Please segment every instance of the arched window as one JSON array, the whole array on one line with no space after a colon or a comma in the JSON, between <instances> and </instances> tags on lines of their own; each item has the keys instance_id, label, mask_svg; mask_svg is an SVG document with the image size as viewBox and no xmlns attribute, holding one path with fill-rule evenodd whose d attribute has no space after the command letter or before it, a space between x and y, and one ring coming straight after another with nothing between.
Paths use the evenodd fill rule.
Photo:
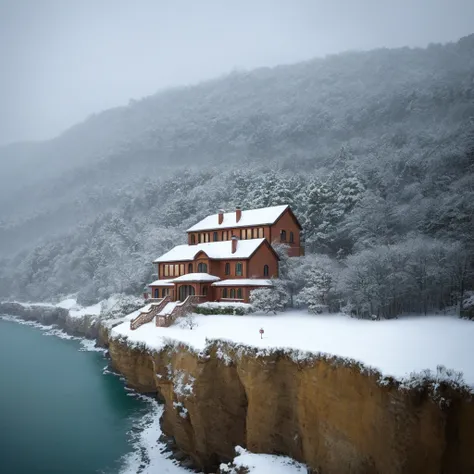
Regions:
<instances>
[{"instance_id":1,"label":"arched window","mask_svg":"<svg viewBox=\"0 0 474 474\"><path fill-rule=\"evenodd\" d=\"M193 265L194 264L190 263L188 265L188 273L193 273Z\"/></svg>"},{"instance_id":2,"label":"arched window","mask_svg":"<svg viewBox=\"0 0 474 474\"><path fill-rule=\"evenodd\" d=\"M243 289L239 288L237 290L237 299L243 299L242 296L242 290Z\"/></svg>"},{"instance_id":3,"label":"arched window","mask_svg":"<svg viewBox=\"0 0 474 474\"><path fill-rule=\"evenodd\" d=\"M195 235L193 234L191 234L191 243L193 246L196 242Z\"/></svg>"},{"instance_id":4,"label":"arched window","mask_svg":"<svg viewBox=\"0 0 474 474\"><path fill-rule=\"evenodd\" d=\"M230 263L226 263L225 266L225 275L230 275Z\"/></svg>"},{"instance_id":5,"label":"arched window","mask_svg":"<svg viewBox=\"0 0 474 474\"><path fill-rule=\"evenodd\" d=\"M227 298L227 288L223 288L222 291L222 298Z\"/></svg>"},{"instance_id":6,"label":"arched window","mask_svg":"<svg viewBox=\"0 0 474 474\"><path fill-rule=\"evenodd\" d=\"M218 241L218 232L214 232L213 235L213 240L214 242Z\"/></svg>"},{"instance_id":7,"label":"arched window","mask_svg":"<svg viewBox=\"0 0 474 474\"><path fill-rule=\"evenodd\" d=\"M264 276L268 276L269 274L269 267L268 265L264 265L263 270L263 272Z\"/></svg>"},{"instance_id":8,"label":"arched window","mask_svg":"<svg viewBox=\"0 0 474 474\"><path fill-rule=\"evenodd\" d=\"M154 298L159 298L159 290L157 287L154 291Z\"/></svg>"},{"instance_id":9,"label":"arched window","mask_svg":"<svg viewBox=\"0 0 474 474\"><path fill-rule=\"evenodd\" d=\"M236 273L235 271L236 276L242 276L242 264L241 262L237 262L236 265Z\"/></svg>"},{"instance_id":10,"label":"arched window","mask_svg":"<svg viewBox=\"0 0 474 474\"><path fill-rule=\"evenodd\" d=\"M230 290L230 298L233 299L235 298L235 289L233 288L231 289Z\"/></svg>"},{"instance_id":11,"label":"arched window","mask_svg":"<svg viewBox=\"0 0 474 474\"><path fill-rule=\"evenodd\" d=\"M293 232L290 232L289 237L289 241L290 243L294 243L294 236Z\"/></svg>"},{"instance_id":12,"label":"arched window","mask_svg":"<svg viewBox=\"0 0 474 474\"><path fill-rule=\"evenodd\" d=\"M286 232L285 230L281 230L280 234L280 238L282 242L285 242L286 240Z\"/></svg>"},{"instance_id":13,"label":"arched window","mask_svg":"<svg viewBox=\"0 0 474 474\"><path fill-rule=\"evenodd\" d=\"M162 290L162 297L164 298L167 294L167 290L168 289L164 288Z\"/></svg>"},{"instance_id":14,"label":"arched window","mask_svg":"<svg viewBox=\"0 0 474 474\"><path fill-rule=\"evenodd\" d=\"M198 264L198 273L207 273L207 264L202 262Z\"/></svg>"}]
</instances>

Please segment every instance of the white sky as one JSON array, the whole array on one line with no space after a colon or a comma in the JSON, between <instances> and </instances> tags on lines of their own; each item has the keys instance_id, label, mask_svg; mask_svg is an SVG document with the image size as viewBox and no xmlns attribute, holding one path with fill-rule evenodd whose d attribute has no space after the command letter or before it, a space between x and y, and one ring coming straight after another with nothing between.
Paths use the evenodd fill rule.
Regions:
<instances>
[{"instance_id":1,"label":"white sky","mask_svg":"<svg viewBox=\"0 0 474 474\"><path fill-rule=\"evenodd\" d=\"M351 49L370 49L378 47L424 46L431 42L454 41L474 31L474 0L170 0L0 0L0 144L20 140L50 138L94 112L126 103L132 98L137 99L169 86L191 83L226 73L236 68L252 68L293 62Z\"/></svg>"}]
</instances>

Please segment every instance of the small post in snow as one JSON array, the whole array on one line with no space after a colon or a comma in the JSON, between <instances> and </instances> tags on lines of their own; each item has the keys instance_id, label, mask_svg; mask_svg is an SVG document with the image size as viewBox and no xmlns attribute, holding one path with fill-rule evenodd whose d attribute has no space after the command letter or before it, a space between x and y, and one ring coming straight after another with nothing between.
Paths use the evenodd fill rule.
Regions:
<instances>
[{"instance_id":1,"label":"small post in snow","mask_svg":"<svg viewBox=\"0 0 474 474\"><path fill-rule=\"evenodd\" d=\"M259 331L261 338L262 340L263 338L264 330L262 327Z\"/></svg>"}]
</instances>

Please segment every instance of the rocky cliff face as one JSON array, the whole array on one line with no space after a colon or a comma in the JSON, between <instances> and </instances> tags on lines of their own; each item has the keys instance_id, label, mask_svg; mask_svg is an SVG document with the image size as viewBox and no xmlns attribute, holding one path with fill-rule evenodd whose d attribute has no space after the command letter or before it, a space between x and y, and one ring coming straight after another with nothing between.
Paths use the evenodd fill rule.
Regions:
<instances>
[{"instance_id":1,"label":"rocky cliff face","mask_svg":"<svg viewBox=\"0 0 474 474\"><path fill-rule=\"evenodd\" d=\"M0 315L11 315L27 321L36 321L42 324L47 325L55 324L62 328L66 326L66 321L69 316L69 311L65 309L54 306L42 305L28 305L11 302L0 302Z\"/></svg>"},{"instance_id":2,"label":"rocky cliff face","mask_svg":"<svg viewBox=\"0 0 474 474\"><path fill-rule=\"evenodd\" d=\"M208 472L215 472L219 462L231 460L236 444L255 452L285 454L306 464L319 473L384 474L439 473L466 474L474 472L474 403L467 392L460 387L426 382L421 386L407 389L391 379L380 383L380 374L365 369L356 363L322 357L298 358L295 354L282 352L265 353L220 342L209 345L200 355L187 347L169 346L157 353L150 354L143 348L129 348L124 340L111 340L109 349L114 368L124 374L129 384L141 392L158 393L166 405L162 425L165 433L174 437L179 448L192 457L197 465Z\"/></svg>"}]
</instances>

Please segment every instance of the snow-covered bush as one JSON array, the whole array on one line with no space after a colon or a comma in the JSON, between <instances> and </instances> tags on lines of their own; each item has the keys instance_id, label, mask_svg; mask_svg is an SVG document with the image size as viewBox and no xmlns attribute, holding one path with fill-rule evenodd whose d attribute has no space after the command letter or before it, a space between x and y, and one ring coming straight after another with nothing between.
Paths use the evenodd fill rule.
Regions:
<instances>
[{"instance_id":1,"label":"snow-covered bush","mask_svg":"<svg viewBox=\"0 0 474 474\"><path fill-rule=\"evenodd\" d=\"M243 315L251 313L253 309L251 305L242 303L234 303L236 304L228 303L210 302L206 302L201 304L196 307L194 311L196 314L211 315Z\"/></svg>"},{"instance_id":2,"label":"snow-covered bush","mask_svg":"<svg viewBox=\"0 0 474 474\"><path fill-rule=\"evenodd\" d=\"M270 288L255 289L250 292L250 301L254 309L267 313L272 312L275 314L279 311L283 310L288 301L288 296L282 289L278 287L278 284L274 284L274 286Z\"/></svg>"},{"instance_id":3,"label":"snow-covered bush","mask_svg":"<svg viewBox=\"0 0 474 474\"><path fill-rule=\"evenodd\" d=\"M198 324L195 317L193 313L188 313L186 316L182 317L180 323L180 327L184 329L189 329L191 330L198 326Z\"/></svg>"}]
</instances>

